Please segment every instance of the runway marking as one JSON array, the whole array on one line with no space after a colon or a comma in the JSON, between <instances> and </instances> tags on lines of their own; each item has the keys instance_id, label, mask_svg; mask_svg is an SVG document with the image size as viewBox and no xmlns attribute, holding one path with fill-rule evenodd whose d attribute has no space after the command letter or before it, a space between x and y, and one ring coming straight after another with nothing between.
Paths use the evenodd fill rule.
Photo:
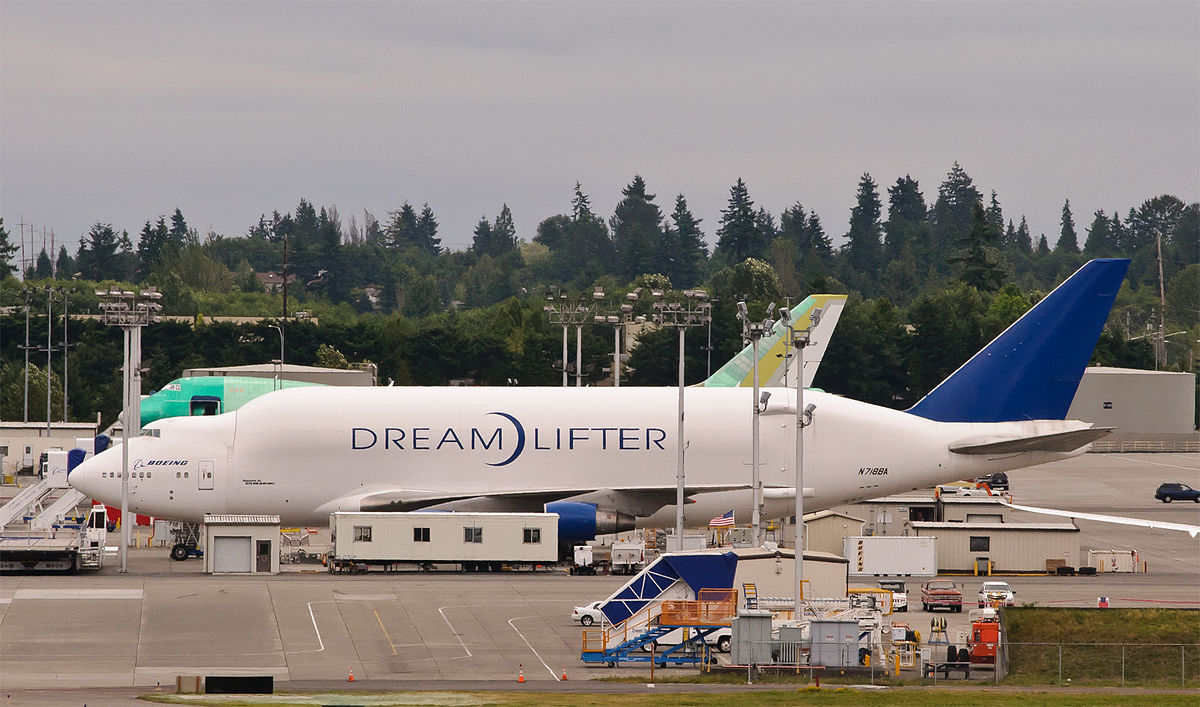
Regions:
<instances>
[{"instance_id":1,"label":"runway marking","mask_svg":"<svg viewBox=\"0 0 1200 707\"><path fill-rule=\"evenodd\" d=\"M307 605L314 630L320 647L316 650L292 651L285 651L288 653L302 653L323 652L325 648L315 617L313 610L313 604L337 603L331 600L308 602Z\"/></svg>"},{"instance_id":2,"label":"runway marking","mask_svg":"<svg viewBox=\"0 0 1200 707\"><path fill-rule=\"evenodd\" d=\"M1196 467L1183 466L1152 461L1131 457L1121 457L1128 461L1134 461L1140 463L1161 466L1180 469L1188 471L1196 471Z\"/></svg>"},{"instance_id":3,"label":"runway marking","mask_svg":"<svg viewBox=\"0 0 1200 707\"><path fill-rule=\"evenodd\" d=\"M508 620L508 623L539 660L546 668L553 678L557 681L561 681L561 679L533 647L523 634L516 626L513 621L530 618L540 618L536 616L524 616L522 617L515 617Z\"/></svg>"},{"instance_id":4,"label":"runway marking","mask_svg":"<svg viewBox=\"0 0 1200 707\"><path fill-rule=\"evenodd\" d=\"M28 600L52 600L75 599L93 600L98 599L143 599L143 589L19 589L14 594L13 599Z\"/></svg>"},{"instance_id":5,"label":"runway marking","mask_svg":"<svg viewBox=\"0 0 1200 707\"><path fill-rule=\"evenodd\" d=\"M389 635L384 626L377 610L375 610L374 614L389 644L392 650L394 655L398 655L395 645Z\"/></svg>"},{"instance_id":6,"label":"runway marking","mask_svg":"<svg viewBox=\"0 0 1200 707\"><path fill-rule=\"evenodd\" d=\"M462 649L466 652L466 656L458 656L468 658L473 657L473 655L462 639L460 634L456 630L446 616L443 610L453 607L448 606L444 607L441 607L437 610L450 629L452 635L456 637Z\"/></svg>"}]
</instances>

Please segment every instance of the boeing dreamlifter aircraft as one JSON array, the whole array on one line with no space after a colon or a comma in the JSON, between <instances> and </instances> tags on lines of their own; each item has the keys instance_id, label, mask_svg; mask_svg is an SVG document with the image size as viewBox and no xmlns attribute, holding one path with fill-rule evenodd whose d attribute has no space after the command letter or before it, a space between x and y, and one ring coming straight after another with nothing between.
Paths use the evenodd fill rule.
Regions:
<instances>
[{"instance_id":1,"label":"boeing dreamlifter aircraft","mask_svg":"<svg viewBox=\"0 0 1200 707\"><path fill-rule=\"evenodd\" d=\"M676 490L677 388L307 387L268 393L222 416L160 419L131 441L130 508L138 513L199 523L205 513L278 514L285 524L324 525L333 511L438 509L443 510L548 511L560 514L560 539L573 540L659 522L655 515L672 516ZM805 431L805 506L813 510L1075 456L1110 430L1063 419L1127 270L1128 260L1091 260L908 411L889 409L817 391L806 392L805 402L816 406ZM686 390L685 465L688 522L699 525L733 507L741 518L750 513L751 390L745 387L699 387ZM795 392L775 387L761 425L765 517L787 516L794 505ZM120 501L121 450L115 447L79 465L68 478L79 491L110 504Z\"/></svg>"}]
</instances>

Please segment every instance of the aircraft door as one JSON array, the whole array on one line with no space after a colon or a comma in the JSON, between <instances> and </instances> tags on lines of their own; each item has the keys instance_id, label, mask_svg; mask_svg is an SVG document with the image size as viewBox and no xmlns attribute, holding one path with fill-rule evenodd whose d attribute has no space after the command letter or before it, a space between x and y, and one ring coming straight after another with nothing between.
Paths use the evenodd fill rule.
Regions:
<instances>
[{"instance_id":1,"label":"aircraft door","mask_svg":"<svg viewBox=\"0 0 1200 707\"><path fill-rule=\"evenodd\" d=\"M214 490L214 462L210 460L204 460L198 462L198 486L199 490Z\"/></svg>"}]
</instances>

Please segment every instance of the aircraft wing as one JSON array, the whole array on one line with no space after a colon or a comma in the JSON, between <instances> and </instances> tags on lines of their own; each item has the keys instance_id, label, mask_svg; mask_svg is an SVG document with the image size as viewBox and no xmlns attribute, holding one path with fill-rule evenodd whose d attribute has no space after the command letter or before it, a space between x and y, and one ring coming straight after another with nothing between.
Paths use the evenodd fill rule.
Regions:
<instances>
[{"instance_id":1,"label":"aircraft wing","mask_svg":"<svg viewBox=\"0 0 1200 707\"><path fill-rule=\"evenodd\" d=\"M1011 438L978 438L961 440L950 445L950 451L957 454L978 455L1005 454L1035 451L1070 452L1110 434L1117 428L1109 427L1092 427L1082 429L1050 434Z\"/></svg>"},{"instance_id":2,"label":"aircraft wing","mask_svg":"<svg viewBox=\"0 0 1200 707\"><path fill-rule=\"evenodd\" d=\"M1127 517L1059 510L1027 506L1014 504L998 499L998 502L1007 507L1018 510L1042 514L1052 515L1076 519L1080 519L1119 524L1132 525L1156 529L1171 530L1186 532L1194 539L1200 532L1200 526L1162 521L1154 521Z\"/></svg>"},{"instance_id":3,"label":"aircraft wing","mask_svg":"<svg viewBox=\"0 0 1200 707\"><path fill-rule=\"evenodd\" d=\"M575 501L595 504L637 516L650 516L663 507L675 503L677 496L677 486L611 489L549 489L514 492L501 492L487 491L452 494L414 490L379 491L357 497L359 509L363 511L387 511L392 512L428 509L487 512L541 512L545 504L557 501ZM685 486L685 498L696 494L749 488L748 484L735 485ZM343 499L330 505L341 505L354 499Z\"/></svg>"}]
</instances>

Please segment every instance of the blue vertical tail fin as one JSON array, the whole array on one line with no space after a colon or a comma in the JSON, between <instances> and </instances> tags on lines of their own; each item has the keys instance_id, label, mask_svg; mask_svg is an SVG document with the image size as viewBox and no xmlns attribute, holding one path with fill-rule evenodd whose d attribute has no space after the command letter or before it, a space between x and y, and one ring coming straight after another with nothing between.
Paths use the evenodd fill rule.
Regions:
<instances>
[{"instance_id":1,"label":"blue vertical tail fin","mask_svg":"<svg viewBox=\"0 0 1200 707\"><path fill-rule=\"evenodd\" d=\"M1129 264L1128 259L1096 259L1088 262L912 407L907 412L929 419L946 422L992 422L1043 419L1064 419L1123 280Z\"/></svg>"}]
</instances>

